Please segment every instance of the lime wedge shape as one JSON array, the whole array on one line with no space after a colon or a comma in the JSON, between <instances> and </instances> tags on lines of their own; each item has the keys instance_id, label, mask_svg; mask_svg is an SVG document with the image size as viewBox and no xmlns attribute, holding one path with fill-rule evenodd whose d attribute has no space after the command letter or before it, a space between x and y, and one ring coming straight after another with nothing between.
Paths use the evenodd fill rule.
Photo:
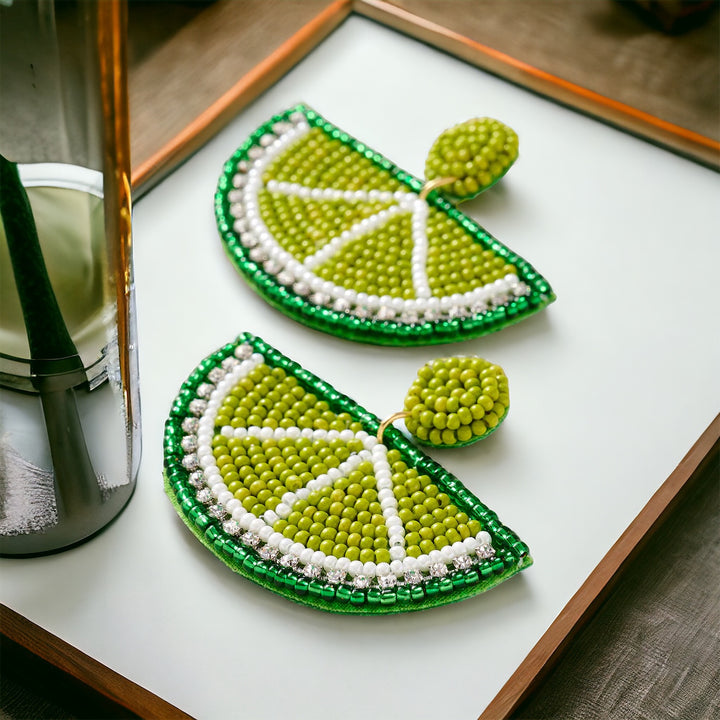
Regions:
<instances>
[{"instance_id":1,"label":"lime wedge shape","mask_svg":"<svg viewBox=\"0 0 720 720\"><path fill-rule=\"evenodd\" d=\"M381 344L415 345L451 342L488 333L518 321L555 300L548 282L527 263L450 204L437 190L421 197L422 182L325 120L319 114L301 105L274 117L255 132L226 163L215 197L216 219L225 248L236 267L268 302L302 323L350 339Z\"/></svg>"},{"instance_id":2,"label":"lime wedge shape","mask_svg":"<svg viewBox=\"0 0 720 720\"><path fill-rule=\"evenodd\" d=\"M165 488L182 519L206 547L236 572L281 595L316 608L345 613L389 613L426 608L455 601L483 592L532 563L527 546L462 484L390 427L378 442L379 419L256 337L245 333L204 360L187 379L172 407L165 434Z\"/></svg>"}]
</instances>

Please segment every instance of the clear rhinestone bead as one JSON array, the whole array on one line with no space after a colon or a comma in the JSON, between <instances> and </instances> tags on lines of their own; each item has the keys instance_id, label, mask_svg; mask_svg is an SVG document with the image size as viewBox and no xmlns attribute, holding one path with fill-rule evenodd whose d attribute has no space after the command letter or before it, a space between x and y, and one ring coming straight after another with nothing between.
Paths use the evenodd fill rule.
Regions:
<instances>
[{"instance_id":1,"label":"clear rhinestone bead","mask_svg":"<svg viewBox=\"0 0 720 720\"><path fill-rule=\"evenodd\" d=\"M353 307L352 314L359 318L364 319L370 316L370 312L367 307L360 305Z\"/></svg>"},{"instance_id":2,"label":"clear rhinestone bead","mask_svg":"<svg viewBox=\"0 0 720 720\"><path fill-rule=\"evenodd\" d=\"M233 357L228 357L223 360L221 364L224 369L229 372L239 365L239 361Z\"/></svg>"},{"instance_id":3,"label":"clear rhinestone bead","mask_svg":"<svg viewBox=\"0 0 720 720\"><path fill-rule=\"evenodd\" d=\"M219 367L215 367L209 372L207 376L209 381L215 384L219 383L225 377L226 373L223 369Z\"/></svg>"},{"instance_id":4,"label":"clear rhinestone bead","mask_svg":"<svg viewBox=\"0 0 720 720\"><path fill-rule=\"evenodd\" d=\"M344 580L346 576L346 572L344 570L334 569L327 572L326 577L327 582L334 584L339 584Z\"/></svg>"},{"instance_id":5,"label":"clear rhinestone bead","mask_svg":"<svg viewBox=\"0 0 720 720\"><path fill-rule=\"evenodd\" d=\"M298 558L290 554L286 554L281 556L279 560L279 564L283 567L288 568L296 568L298 564Z\"/></svg>"},{"instance_id":6,"label":"clear rhinestone bead","mask_svg":"<svg viewBox=\"0 0 720 720\"><path fill-rule=\"evenodd\" d=\"M246 160L242 160L237 163L237 169L242 172L247 172L250 168L249 164Z\"/></svg>"},{"instance_id":7,"label":"clear rhinestone bead","mask_svg":"<svg viewBox=\"0 0 720 720\"><path fill-rule=\"evenodd\" d=\"M286 132L292 128L292 124L287 122L281 121L277 121L279 122L274 123L272 127L273 131L277 134L280 135Z\"/></svg>"},{"instance_id":8,"label":"clear rhinestone bead","mask_svg":"<svg viewBox=\"0 0 720 720\"><path fill-rule=\"evenodd\" d=\"M216 518L221 520L227 516L227 512L222 504L216 503L208 508L208 512Z\"/></svg>"},{"instance_id":9,"label":"clear rhinestone bead","mask_svg":"<svg viewBox=\"0 0 720 720\"><path fill-rule=\"evenodd\" d=\"M248 155L251 159L255 160L261 158L264 154L264 149L261 147L256 145L251 147L248 151Z\"/></svg>"},{"instance_id":10,"label":"clear rhinestone bead","mask_svg":"<svg viewBox=\"0 0 720 720\"><path fill-rule=\"evenodd\" d=\"M264 147L268 147L276 140L276 136L267 132L266 134L262 135L259 140L260 144Z\"/></svg>"},{"instance_id":11,"label":"clear rhinestone bead","mask_svg":"<svg viewBox=\"0 0 720 720\"><path fill-rule=\"evenodd\" d=\"M261 558L265 560L271 561L277 558L279 552L277 548L266 544L259 548L258 553Z\"/></svg>"},{"instance_id":12,"label":"clear rhinestone bead","mask_svg":"<svg viewBox=\"0 0 720 720\"><path fill-rule=\"evenodd\" d=\"M230 214L235 218L240 218L245 216L245 209L242 203L237 202L230 205Z\"/></svg>"},{"instance_id":13,"label":"clear rhinestone bead","mask_svg":"<svg viewBox=\"0 0 720 720\"><path fill-rule=\"evenodd\" d=\"M241 539L246 544L252 547L257 547L260 543L260 539L255 533L249 532L244 533Z\"/></svg>"},{"instance_id":14,"label":"clear rhinestone bead","mask_svg":"<svg viewBox=\"0 0 720 720\"><path fill-rule=\"evenodd\" d=\"M223 524L223 530L227 533L233 536L238 536L241 531L241 527L237 520L233 519L228 519Z\"/></svg>"},{"instance_id":15,"label":"clear rhinestone bead","mask_svg":"<svg viewBox=\"0 0 720 720\"><path fill-rule=\"evenodd\" d=\"M303 573L306 577L311 578L316 578L320 577L321 573L321 568L313 564L309 564L304 567Z\"/></svg>"},{"instance_id":16,"label":"clear rhinestone bead","mask_svg":"<svg viewBox=\"0 0 720 720\"><path fill-rule=\"evenodd\" d=\"M197 437L194 435L187 435L182 438L181 443L181 447L183 451L187 453L191 453L197 450L198 444Z\"/></svg>"},{"instance_id":17,"label":"clear rhinestone bead","mask_svg":"<svg viewBox=\"0 0 720 720\"><path fill-rule=\"evenodd\" d=\"M189 409L194 415L199 416L203 414L207 407L207 401L199 398L194 398L189 404Z\"/></svg>"},{"instance_id":18,"label":"clear rhinestone bead","mask_svg":"<svg viewBox=\"0 0 720 720\"><path fill-rule=\"evenodd\" d=\"M198 490L196 494L196 499L203 504L208 504L210 503L215 499L210 489L205 487Z\"/></svg>"},{"instance_id":19,"label":"clear rhinestone bead","mask_svg":"<svg viewBox=\"0 0 720 720\"><path fill-rule=\"evenodd\" d=\"M185 417L182 422L182 430L186 433L196 433L199 426L199 422L198 418L194 417Z\"/></svg>"},{"instance_id":20,"label":"clear rhinestone bead","mask_svg":"<svg viewBox=\"0 0 720 720\"><path fill-rule=\"evenodd\" d=\"M424 311L424 321L435 322L440 318L440 313L436 310L431 308Z\"/></svg>"},{"instance_id":21,"label":"clear rhinestone bead","mask_svg":"<svg viewBox=\"0 0 720 720\"><path fill-rule=\"evenodd\" d=\"M330 300L329 296L323 293L319 292L314 292L310 297L311 302L316 305L323 306Z\"/></svg>"},{"instance_id":22,"label":"clear rhinestone bead","mask_svg":"<svg viewBox=\"0 0 720 720\"><path fill-rule=\"evenodd\" d=\"M388 589L394 587L397 583L397 579L395 575L391 573L391 574L380 576L378 576L378 584L381 589Z\"/></svg>"},{"instance_id":23,"label":"clear rhinestone bead","mask_svg":"<svg viewBox=\"0 0 720 720\"><path fill-rule=\"evenodd\" d=\"M275 260L271 258L264 263L263 267L265 271L269 274L275 276L282 266Z\"/></svg>"},{"instance_id":24,"label":"clear rhinestone bead","mask_svg":"<svg viewBox=\"0 0 720 720\"><path fill-rule=\"evenodd\" d=\"M205 486L205 481L203 473L201 470L195 470L189 475L188 480L191 485L197 489L199 489Z\"/></svg>"},{"instance_id":25,"label":"clear rhinestone bead","mask_svg":"<svg viewBox=\"0 0 720 720\"><path fill-rule=\"evenodd\" d=\"M405 324L414 325L418 323L419 317L417 313L413 311L404 311L401 316L401 322Z\"/></svg>"},{"instance_id":26,"label":"clear rhinestone bead","mask_svg":"<svg viewBox=\"0 0 720 720\"><path fill-rule=\"evenodd\" d=\"M465 570L471 568L473 563L471 558L467 555L461 555L453 559L454 568L461 570Z\"/></svg>"},{"instance_id":27,"label":"clear rhinestone bead","mask_svg":"<svg viewBox=\"0 0 720 720\"><path fill-rule=\"evenodd\" d=\"M211 395L215 389L214 385L210 383L202 383L197 389L196 393L198 397L209 399Z\"/></svg>"},{"instance_id":28,"label":"clear rhinestone bead","mask_svg":"<svg viewBox=\"0 0 720 720\"><path fill-rule=\"evenodd\" d=\"M268 255L264 248L260 247L255 247L250 249L249 255L251 260L261 263L268 259Z\"/></svg>"},{"instance_id":29,"label":"clear rhinestone bead","mask_svg":"<svg viewBox=\"0 0 720 720\"><path fill-rule=\"evenodd\" d=\"M394 319L396 315L395 309L385 305L379 308L376 314L376 319L383 321L388 321Z\"/></svg>"},{"instance_id":30,"label":"clear rhinestone bead","mask_svg":"<svg viewBox=\"0 0 720 720\"><path fill-rule=\"evenodd\" d=\"M358 589L362 589L367 588L370 584L370 578L364 575L360 574L353 578L353 583L354 587Z\"/></svg>"},{"instance_id":31,"label":"clear rhinestone bead","mask_svg":"<svg viewBox=\"0 0 720 720\"><path fill-rule=\"evenodd\" d=\"M245 186L247 182L247 175L238 173L233 176L232 184L234 188L241 188Z\"/></svg>"},{"instance_id":32,"label":"clear rhinestone bead","mask_svg":"<svg viewBox=\"0 0 720 720\"><path fill-rule=\"evenodd\" d=\"M416 585L422 582L422 574L417 570L413 569L405 572L404 577L405 583L412 585Z\"/></svg>"},{"instance_id":33,"label":"clear rhinestone bead","mask_svg":"<svg viewBox=\"0 0 720 720\"><path fill-rule=\"evenodd\" d=\"M284 270L284 271L278 273L277 277L277 281L281 284L285 286L292 285L295 279L293 275L289 272Z\"/></svg>"},{"instance_id":34,"label":"clear rhinestone bead","mask_svg":"<svg viewBox=\"0 0 720 720\"><path fill-rule=\"evenodd\" d=\"M194 453L185 455L182 459L182 464L185 469L192 471L199 468L199 461L198 456Z\"/></svg>"},{"instance_id":35,"label":"clear rhinestone bead","mask_svg":"<svg viewBox=\"0 0 720 720\"><path fill-rule=\"evenodd\" d=\"M476 548L476 554L481 560L490 559L495 556L495 549L489 543L485 543Z\"/></svg>"},{"instance_id":36,"label":"clear rhinestone bead","mask_svg":"<svg viewBox=\"0 0 720 720\"><path fill-rule=\"evenodd\" d=\"M429 566L429 573L431 577L446 577L448 570L447 566L443 563L434 563Z\"/></svg>"},{"instance_id":37,"label":"clear rhinestone bead","mask_svg":"<svg viewBox=\"0 0 720 720\"><path fill-rule=\"evenodd\" d=\"M251 346L247 342L239 345L235 348L234 353L235 357L241 360L249 359L252 356L253 350Z\"/></svg>"},{"instance_id":38,"label":"clear rhinestone bead","mask_svg":"<svg viewBox=\"0 0 720 720\"><path fill-rule=\"evenodd\" d=\"M347 312L350 306L347 300L343 298L338 298L333 304L333 309L338 312Z\"/></svg>"},{"instance_id":39,"label":"clear rhinestone bead","mask_svg":"<svg viewBox=\"0 0 720 720\"><path fill-rule=\"evenodd\" d=\"M241 241L244 247L253 249L257 247L259 243L257 236L250 232L246 232L242 234Z\"/></svg>"}]
</instances>

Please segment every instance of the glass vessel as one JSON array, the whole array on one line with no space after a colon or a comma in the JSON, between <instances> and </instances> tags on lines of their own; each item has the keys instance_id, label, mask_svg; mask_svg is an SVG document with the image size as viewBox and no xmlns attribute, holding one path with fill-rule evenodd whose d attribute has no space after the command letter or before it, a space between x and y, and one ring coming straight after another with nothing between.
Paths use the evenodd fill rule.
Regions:
<instances>
[{"instance_id":1,"label":"glass vessel","mask_svg":"<svg viewBox=\"0 0 720 720\"><path fill-rule=\"evenodd\" d=\"M140 424L131 250L130 169L126 66L126 1L122 0L0 0L0 152L16 169L30 204L38 238L33 247L30 232L11 230L11 219L4 216L0 228L0 555L26 555L57 551L89 538L120 514L134 491L140 455ZM11 192L4 180L1 191L7 199ZM36 254L22 252L30 246Z\"/></svg>"}]
</instances>

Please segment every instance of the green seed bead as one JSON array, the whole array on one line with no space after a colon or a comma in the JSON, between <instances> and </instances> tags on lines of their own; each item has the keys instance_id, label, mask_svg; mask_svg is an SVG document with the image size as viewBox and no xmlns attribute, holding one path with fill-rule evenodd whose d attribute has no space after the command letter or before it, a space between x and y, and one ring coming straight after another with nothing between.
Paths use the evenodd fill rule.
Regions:
<instances>
[{"instance_id":1,"label":"green seed bead","mask_svg":"<svg viewBox=\"0 0 720 720\"><path fill-rule=\"evenodd\" d=\"M420 543L421 537L418 532L411 532L406 534L405 539L406 545L416 545Z\"/></svg>"},{"instance_id":2,"label":"green seed bead","mask_svg":"<svg viewBox=\"0 0 720 720\"><path fill-rule=\"evenodd\" d=\"M391 561L391 557L389 551L385 549L376 549L375 552L376 563L388 563Z\"/></svg>"},{"instance_id":3,"label":"green seed bead","mask_svg":"<svg viewBox=\"0 0 720 720\"><path fill-rule=\"evenodd\" d=\"M347 552L346 550L345 556L352 561L359 559L360 553L360 548L356 546L351 546L353 547L348 547Z\"/></svg>"},{"instance_id":4,"label":"green seed bead","mask_svg":"<svg viewBox=\"0 0 720 720\"><path fill-rule=\"evenodd\" d=\"M361 550L359 556L359 560L364 563L369 562L374 562L376 557L375 552L371 549L366 548Z\"/></svg>"},{"instance_id":5,"label":"green seed bead","mask_svg":"<svg viewBox=\"0 0 720 720\"><path fill-rule=\"evenodd\" d=\"M427 539L420 541L419 548L423 554L428 554L436 548L432 540Z\"/></svg>"}]
</instances>

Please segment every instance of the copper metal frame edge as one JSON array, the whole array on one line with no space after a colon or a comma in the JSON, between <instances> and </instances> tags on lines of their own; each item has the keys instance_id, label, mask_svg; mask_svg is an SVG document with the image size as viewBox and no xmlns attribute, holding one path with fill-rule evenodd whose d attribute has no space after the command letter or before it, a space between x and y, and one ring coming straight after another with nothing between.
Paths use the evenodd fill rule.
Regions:
<instances>
[{"instance_id":1,"label":"copper metal frame edge","mask_svg":"<svg viewBox=\"0 0 720 720\"><path fill-rule=\"evenodd\" d=\"M0 604L0 633L15 643L104 696L116 704L147 720L192 720L192 717L183 711L74 647L53 634L4 605Z\"/></svg>"},{"instance_id":2,"label":"copper metal frame edge","mask_svg":"<svg viewBox=\"0 0 720 720\"><path fill-rule=\"evenodd\" d=\"M622 577L623 572L671 513L698 476L711 462L716 461L720 452L720 415L717 415L671 474L655 493L587 578L480 716L478 720L507 720L530 697L561 658L570 643L591 618Z\"/></svg>"}]
</instances>

